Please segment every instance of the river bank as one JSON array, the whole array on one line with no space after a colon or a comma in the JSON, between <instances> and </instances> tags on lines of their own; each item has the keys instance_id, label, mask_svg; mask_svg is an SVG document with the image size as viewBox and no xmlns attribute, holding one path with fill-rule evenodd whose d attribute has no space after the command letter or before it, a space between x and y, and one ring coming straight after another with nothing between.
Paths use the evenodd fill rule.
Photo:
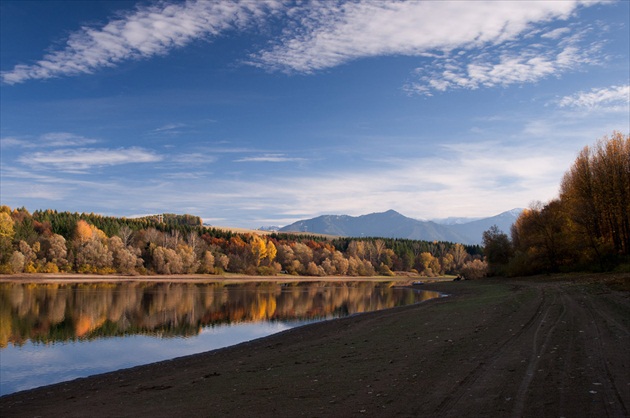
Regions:
<instances>
[{"instance_id":1,"label":"river bank","mask_svg":"<svg viewBox=\"0 0 630 418\"><path fill-rule=\"evenodd\" d=\"M342 416L628 416L630 409L630 321L629 274L588 276L540 277L527 280L492 280L427 283L422 287L447 293L452 296L415 305L359 315L310 325L223 349L22 392L0 398L0 416L30 416Z\"/></svg>"},{"instance_id":2,"label":"river bank","mask_svg":"<svg viewBox=\"0 0 630 418\"><path fill-rule=\"evenodd\" d=\"M55 284L72 283L107 283L130 282L175 282L198 283L210 283L219 282L223 283L270 282L286 283L297 282L341 282L346 281L393 282L410 284L414 281L422 279L430 283L451 281L452 277L447 276L443 277L427 278L415 275L377 276L303 276L284 274L269 276L256 276L233 273L227 273L222 275L202 274L156 275L121 275L117 274L107 275L71 273L33 273L29 274L0 274L0 283L25 282L38 284L47 283Z\"/></svg>"}]
</instances>

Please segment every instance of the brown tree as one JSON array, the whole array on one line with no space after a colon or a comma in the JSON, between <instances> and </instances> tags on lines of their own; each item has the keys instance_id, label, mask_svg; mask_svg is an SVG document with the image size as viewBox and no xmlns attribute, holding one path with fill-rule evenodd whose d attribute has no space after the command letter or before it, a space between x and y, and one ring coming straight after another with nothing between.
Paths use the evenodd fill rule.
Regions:
<instances>
[{"instance_id":1,"label":"brown tree","mask_svg":"<svg viewBox=\"0 0 630 418\"><path fill-rule=\"evenodd\" d=\"M575 232L581 237L578 241L588 243L591 250L600 262L609 254L630 255L630 135L625 136L618 132L614 132L611 138L605 137L597 142L594 147L585 147L580 153L572 166L562 179L560 198L566 208L570 220L575 227Z\"/></svg>"}]
</instances>

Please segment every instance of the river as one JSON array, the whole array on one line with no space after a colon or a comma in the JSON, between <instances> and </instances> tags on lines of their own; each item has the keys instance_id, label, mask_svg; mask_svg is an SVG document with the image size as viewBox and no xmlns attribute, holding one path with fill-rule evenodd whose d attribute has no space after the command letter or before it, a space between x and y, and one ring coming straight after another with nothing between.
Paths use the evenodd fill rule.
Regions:
<instances>
[{"instance_id":1,"label":"river","mask_svg":"<svg viewBox=\"0 0 630 418\"><path fill-rule=\"evenodd\" d=\"M239 284L211 283L165 283L145 282L44 284L22 283L0 283L0 395L68 380L216 349L262 337L313 322L420 302L441 295L436 292L422 292L390 283L341 281L299 283L252 282Z\"/></svg>"}]
</instances>

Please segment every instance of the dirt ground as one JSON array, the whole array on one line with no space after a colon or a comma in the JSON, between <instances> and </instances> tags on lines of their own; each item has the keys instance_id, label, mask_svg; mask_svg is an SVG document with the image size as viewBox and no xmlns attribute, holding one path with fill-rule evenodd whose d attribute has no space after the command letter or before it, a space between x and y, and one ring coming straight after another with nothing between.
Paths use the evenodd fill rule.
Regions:
<instances>
[{"instance_id":1,"label":"dirt ground","mask_svg":"<svg viewBox=\"0 0 630 418\"><path fill-rule=\"evenodd\" d=\"M421 304L313 324L229 348L105 374L0 397L0 416L101 417L123 416L242 417L350 417L357 416L444 417L481 416L504 417L629 417L630 409L630 274L616 275L541 277L525 280L489 279L478 281L427 283L423 287L448 293L450 297L431 300Z\"/></svg>"}]
</instances>

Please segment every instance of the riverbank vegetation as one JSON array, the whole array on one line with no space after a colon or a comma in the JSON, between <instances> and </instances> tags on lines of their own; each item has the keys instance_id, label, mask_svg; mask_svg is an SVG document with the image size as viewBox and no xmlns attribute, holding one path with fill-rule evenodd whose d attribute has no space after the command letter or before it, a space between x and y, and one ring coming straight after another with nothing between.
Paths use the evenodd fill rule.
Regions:
<instances>
[{"instance_id":1,"label":"riverbank vegetation","mask_svg":"<svg viewBox=\"0 0 630 418\"><path fill-rule=\"evenodd\" d=\"M511 228L510 236L496 228L492 228L484 233L484 252L491 274L517 276L568 271L607 271L611 270L630 271L630 136L615 132L610 138L604 137L593 146L583 148L561 182L559 197L545 204L537 202L523 212Z\"/></svg>"},{"instance_id":2,"label":"riverbank vegetation","mask_svg":"<svg viewBox=\"0 0 630 418\"><path fill-rule=\"evenodd\" d=\"M393 276L395 271L417 273L424 276L451 274L484 275L485 269L480 246L467 246L445 242L432 242L400 239L327 237L310 235L239 233L203 226L200 218L192 215L165 214L132 219L100 216L96 214L58 212L54 210L40 210L30 213L24 208L12 209L4 205L0 210L0 273L50 273L61 272L140 275L149 274L222 274L226 272L253 275L275 275L280 273L314 276L371 276L376 275Z\"/></svg>"}]
</instances>

